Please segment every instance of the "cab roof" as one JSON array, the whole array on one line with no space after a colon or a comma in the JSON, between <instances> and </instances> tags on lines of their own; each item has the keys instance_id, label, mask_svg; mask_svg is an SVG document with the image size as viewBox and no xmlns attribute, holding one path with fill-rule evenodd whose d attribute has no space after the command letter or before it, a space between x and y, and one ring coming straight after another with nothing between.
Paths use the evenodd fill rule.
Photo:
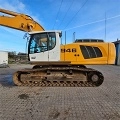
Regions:
<instances>
[{"instance_id":1,"label":"cab roof","mask_svg":"<svg viewBox=\"0 0 120 120\"><path fill-rule=\"evenodd\" d=\"M42 33L49 32L56 32L61 33L63 31L57 30L50 30L48 31L39 31L27 32L31 35L32 34Z\"/></svg>"}]
</instances>

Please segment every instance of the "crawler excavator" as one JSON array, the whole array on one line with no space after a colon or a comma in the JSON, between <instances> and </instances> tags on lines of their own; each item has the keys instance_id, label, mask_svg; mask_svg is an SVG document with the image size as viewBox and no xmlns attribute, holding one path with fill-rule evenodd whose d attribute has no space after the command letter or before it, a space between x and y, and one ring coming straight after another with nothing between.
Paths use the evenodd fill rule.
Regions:
<instances>
[{"instance_id":1,"label":"crawler excavator","mask_svg":"<svg viewBox=\"0 0 120 120\"><path fill-rule=\"evenodd\" d=\"M13 80L16 85L21 86L67 86L72 87L76 86L81 87L93 87L100 86L103 82L104 78L103 74L99 71L91 68L88 68L84 65L97 65L114 64L115 60L115 47L113 43L110 43L104 42L100 40L77 40L73 43L68 44L64 45L60 45L60 39L62 35L61 31L54 30L50 31L45 31L44 28L35 21L29 16L24 14L21 14L14 12L8 10L0 9L0 12L10 15L8 16L0 16L0 25L23 31L28 32L30 36L28 48L28 54L30 62L30 63L34 64L33 68L31 69L27 69L16 71L13 76Z\"/></svg>"}]
</instances>

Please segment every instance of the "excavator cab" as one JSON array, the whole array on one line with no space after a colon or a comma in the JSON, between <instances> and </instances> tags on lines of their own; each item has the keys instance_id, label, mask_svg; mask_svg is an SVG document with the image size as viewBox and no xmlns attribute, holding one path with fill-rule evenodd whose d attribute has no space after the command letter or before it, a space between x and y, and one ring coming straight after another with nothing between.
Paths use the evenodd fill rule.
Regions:
<instances>
[{"instance_id":1,"label":"excavator cab","mask_svg":"<svg viewBox=\"0 0 120 120\"><path fill-rule=\"evenodd\" d=\"M38 32L30 32L29 35L30 33L30 38L28 48L29 59L31 62L34 61L40 61L38 62L47 61L60 61L60 43L61 31L40 31Z\"/></svg>"}]
</instances>

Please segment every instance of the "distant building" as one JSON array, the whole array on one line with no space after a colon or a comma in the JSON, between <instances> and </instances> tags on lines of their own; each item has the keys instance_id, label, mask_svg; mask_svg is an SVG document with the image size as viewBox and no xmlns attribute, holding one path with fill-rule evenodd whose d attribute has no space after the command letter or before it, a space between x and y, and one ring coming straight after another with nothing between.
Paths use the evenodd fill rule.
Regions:
<instances>
[{"instance_id":1,"label":"distant building","mask_svg":"<svg viewBox=\"0 0 120 120\"><path fill-rule=\"evenodd\" d=\"M0 51L0 67L8 66L8 52L6 51Z\"/></svg>"}]
</instances>

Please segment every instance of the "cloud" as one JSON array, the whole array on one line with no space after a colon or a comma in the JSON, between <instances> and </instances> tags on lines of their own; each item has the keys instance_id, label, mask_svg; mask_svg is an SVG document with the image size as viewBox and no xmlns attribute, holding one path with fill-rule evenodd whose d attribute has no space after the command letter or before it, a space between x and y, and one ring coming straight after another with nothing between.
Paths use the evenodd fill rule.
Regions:
<instances>
[{"instance_id":1,"label":"cloud","mask_svg":"<svg viewBox=\"0 0 120 120\"><path fill-rule=\"evenodd\" d=\"M12 11L18 12L22 12L26 11L26 7L25 4L24 4L18 0L11 0L13 1L8 0L2 1L4 0L0 0L0 8L6 9Z\"/></svg>"},{"instance_id":2,"label":"cloud","mask_svg":"<svg viewBox=\"0 0 120 120\"><path fill-rule=\"evenodd\" d=\"M33 15L32 12L27 9L27 7L24 3L19 0L13 0L10 2L9 3L10 0L4 0L6 1L0 0L0 8L8 10L15 12L22 13L20 14L25 14L29 15L37 21L39 22L40 21L38 17L36 16L38 15Z\"/></svg>"}]
</instances>

